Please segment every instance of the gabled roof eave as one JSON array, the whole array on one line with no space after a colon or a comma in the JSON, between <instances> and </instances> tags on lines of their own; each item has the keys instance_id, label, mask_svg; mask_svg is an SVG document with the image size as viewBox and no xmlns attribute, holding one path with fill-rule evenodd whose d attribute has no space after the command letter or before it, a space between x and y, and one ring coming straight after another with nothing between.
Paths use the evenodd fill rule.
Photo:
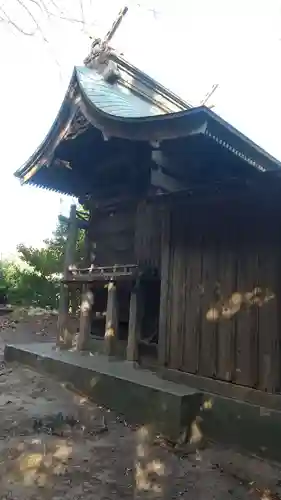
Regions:
<instances>
[{"instance_id":1,"label":"gabled roof eave","mask_svg":"<svg viewBox=\"0 0 281 500\"><path fill-rule=\"evenodd\" d=\"M186 108L186 103L175 96L162 86L158 84L121 58L116 56L118 62L129 75L133 74L135 79L143 80L147 78L147 84L156 86L157 93L162 92L165 98L178 99L178 111L165 114L161 113L159 104L159 115L132 117L124 117L111 114L97 107L89 98L78 77L79 68L75 68L66 94L55 121L45 139L25 164L15 172L15 176L20 179L22 183L28 182L38 171L41 167L50 165L57 146L66 137L75 114L79 110L90 124L101 131L107 137L116 137L133 140L150 141L160 141L197 134L205 135L246 162L264 172L273 171L281 172L281 163L208 108L204 106L193 108ZM142 99L143 96L136 85L132 91ZM121 72L121 77L118 81L119 86L125 85L125 79ZM150 103L155 106L155 100ZM147 99L151 98L148 94Z\"/></svg>"},{"instance_id":2,"label":"gabled roof eave","mask_svg":"<svg viewBox=\"0 0 281 500\"><path fill-rule=\"evenodd\" d=\"M19 178L22 183L27 182L29 178L35 174L41 167L49 161L56 147L66 133L68 128L75 113L75 107L74 103L77 92L77 84L76 71L74 70L65 96L54 122L45 138L36 150L26 162L14 173L15 177Z\"/></svg>"}]
</instances>

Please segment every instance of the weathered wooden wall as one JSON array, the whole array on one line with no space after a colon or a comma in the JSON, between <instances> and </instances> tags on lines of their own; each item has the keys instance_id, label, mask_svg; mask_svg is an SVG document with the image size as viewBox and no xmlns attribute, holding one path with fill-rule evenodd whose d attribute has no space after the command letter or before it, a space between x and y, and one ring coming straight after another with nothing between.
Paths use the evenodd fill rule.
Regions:
<instances>
[{"instance_id":1,"label":"weathered wooden wall","mask_svg":"<svg viewBox=\"0 0 281 500\"><path fill-rule=\"evenodd\" d=\"M160 256L161 248L161 211L159 210L159 206L147 203L145 200L139 203L136 214L135 246L136 262L141 265L150 267L159 270L160 268L161 254Z\"/></svg>"},{"instance_id":2,"label":"weathered wooden wall","mask_svg":"<svg viewBox=\"0 0 281 500\"><path fill-rule=\"evenodd\" d=\"M93 209L91 214L88 234L89 242L89 250L92 255L91 259L96 266L112 266L116 264L135 264L134 240L135 234L136 203L128 203L106 209Z\"/></svg>"},{"instance_id":3,"label":"weathered wooden wall","mask_svg":"<svg viewBox=\"0 0 281 500\"><path fill-rule=\"evenodd\" d=\"M117 264L138 264L142 269L147 267L160 270L160 248L161 226L159 207L136 201L129 203L119 203L109 209L92 209L89 228L87 236L88 244L88 256L87 261L97 266L113 266ZM142 324L142 338L149 338L155 334L156 339L157 337L159 310L159 283L156 280L143 284L143 288L145 308L145 314ZM118 292L118 304L119 330L123 332L120 337L125 338L127 333L126 327L129 321L129 309L131 282L121 283L117 284ZM100 284L96 285L93 311L99 314L99 319L106 309L107 291Z\"/></svg>"},{"instance_id":4,"label":"weathered wooden wall","mask_svg":"<svg viewBox=\"0 0 281 500\"><path fill-rule=\"evenodd\" d=\"M172 368L273 392L280 390L280 284L280 223L274 212L266 212L263 207L236 204L237 206L198 207L184 206L163 210L162 255L162 273L159 331L159 362Z\"/></svg>"},{"instance_id":5,"label":"weathered wooden wall","mask_svg":"<svg viewBox=\"0 0 281 500\"><path fill-rule=\"evenodd\" d=\"M161 218L161 214L158 206L151 205L144 201L136 202L117 204L114 208L99 210L93 209L90 220L90 224L88 233L89 245L89 252L95 255L94 265L102 266L118 264L138 264L158 269L160 268Z\"/></svg>"}]
</instances>

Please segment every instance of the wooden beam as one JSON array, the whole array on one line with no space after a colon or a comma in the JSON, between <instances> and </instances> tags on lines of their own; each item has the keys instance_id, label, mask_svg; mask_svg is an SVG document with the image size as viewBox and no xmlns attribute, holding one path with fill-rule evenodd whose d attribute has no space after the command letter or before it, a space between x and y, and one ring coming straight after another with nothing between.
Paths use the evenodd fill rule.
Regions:
<instances>
[{"instance_id":1,"label":"wooden beam","mask_svg":"<svg viewBox=\"0 0 281 500\"><path fill-rule=\"evenodd\" d=\"M86 274L69 275L67 278L62 280L63 282L70 283L85 283L98 281L102 282L103 280L106 284L106 282L111 280L114 279L114 281L124 281L126 280L131 281L135 279L135 275L131 273L127 273L126 272L122 273L111 273L97 274L93 274L89 273L88 275Z\"/></svg>"},{"instance_id":2,"label":"wooden beam","mask_svg":"<svg viewBox=\"0 0 281 500\"><path fill-rule=\"evenodd\" d=\"M77 221L77 228L82 229L87 229L89 226L89 221L83 219L83 220L78 218ZM70 219L62 215L59 215L58 220L59 218L59 221L65 224L69 224L70 223Z\"/></svg>"},{"instance_id":3,"label":"wooden beam","mask_svg":"<svg viewBox=\"0 0 281 500\"><path fill-rule=\"evenodd\" d=\"M105 333L104 342L104 353L109 356L114 355L115 351L115 347L116 341L118 337L118 313L117 292L116 283L110 282L108 285L108 295L106 317Z\"/></svg>"},{"instance_id":4,"label":"wooden beam","mask_svg":"<svg viewBox=\"0 0 281 500\"><path fill-rule=\"evenodd\" d=\"M74 263L76 250L76 245L78 229L77 225L76 212L76 205L72 205L71 207L69 220L67 241L66 241L64 262L63 275L64 281L66 281L69 273L69 266ZM59 312L57 330L57 345L60 345L65 342L67 335L68 310L69 308L69 292L68 287L65 282L62 282L60 288Z\"/></svg>"},{"instance_id":5,"label":"wooden beam","mask_svg":"<svg viewBox=\"0 0 281 500\"><path fill-rule=\"evenodd\" d=\"M131 295L130 301L129 322L128 332L127 355L127 361L136 362L138 361L138 342L141 336L141 325L143 314L143 298L141 286L139 285L132 290Z\"/></svg>"},{"instance_id":6,"label":"wooden beam","mask_svg":"<svg viewBox=\"0 0 281 500\"><path fill-rule=\"evenodd\" d=\"M181 191L186 187L185 185L175 178L164 173L161 168L157 168L159 169L151 169L151 185L154 187L170 193Z\"/></svg>"},{"instance_id":7,"label":"wooden beam","mask_svg":"<svg viewBox=\"0 0 281 500\"><path fill-rule=\"evenodd\" d=\"M191 206L204 206L215 203L248 203L263 200L263 204L266 202L269 206L279 202L279 207L281 196L281 184L269 178L264 174L260 174L260 178L251 180L247 179L242 179L232 178L225 180L215 181L211 183L207 183L195 184L191 182L188 188L183 184L181 191L173 192L167 192L160 195L156 195L148 196L146 201L151 203L168 204L185 203Z\"/></svg>"},{"instance_id":8,"label":"wooden beam","mask_svg":"<svg viewBox=\"0 0 281 500\"><path fill-rule=\"evenodd\" d=\"M80 314L80 325L76 348L80 351L85 349L89 339L91 331L92 308L94 301L94 296L92 291L88 285L83 285L82 292Z\"/></svg>"}]
</instances>

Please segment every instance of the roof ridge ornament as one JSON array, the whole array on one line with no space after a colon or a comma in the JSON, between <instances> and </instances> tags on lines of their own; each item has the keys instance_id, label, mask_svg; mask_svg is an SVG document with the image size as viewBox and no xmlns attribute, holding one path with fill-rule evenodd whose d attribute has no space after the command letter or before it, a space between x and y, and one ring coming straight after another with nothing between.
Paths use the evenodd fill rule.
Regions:
<instances>
[{"instance_id":1,"label":"roof ridge ornament","mask_svg":"<svg viewBox=\"0 0 281 500\"><path fill-rule=\"evenodd\" d=\"M84 63L86 67L94 70L101 74L106 81L113 84L117 81L120 75L119 69L117 63L110 57L116 52L113 48L109 46L109 44L121 23L124 17L128 11L128 7L124 6L119 12L117 17L113 23L111 28L108 32L103 40L100 38L95 38L91 45L91 49L89 55L85 58Z\"/></svg>"},{"instance_id":2,"label":"roof ridge ornament","mask_svg":"<svg viewBox=\"0 0 281 500\"><path fill-rule=\"evenodd\" d=\"M114 53L114 49L105 45L100 39L95 39L92 44L91 50L89 55L84 59L84 64L87 68L92 69L99 73L106 81L113 84L119 79L120 74L118 66L116 62L111 59L111 55Z\"/></svg>"}]
</instances>

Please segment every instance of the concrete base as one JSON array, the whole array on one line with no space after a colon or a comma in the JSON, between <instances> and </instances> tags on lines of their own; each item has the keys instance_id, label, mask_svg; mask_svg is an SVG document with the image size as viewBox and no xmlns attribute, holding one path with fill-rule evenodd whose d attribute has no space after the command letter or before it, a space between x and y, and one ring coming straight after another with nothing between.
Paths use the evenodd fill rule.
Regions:
<instances>
[{"instance_id":1,"label":"concrete base","mask_svg":"<svg viewBox=\"0 0 281 500\"><path fill-rule=\"evenodd\" d=\"M163 369L158 372L164 379L192 387L203 393L204 401L200 427L204 435L231 446L238 446L259 456L281 461L281 394L271 394L249 388L181 372L175 370Z\"/></svg>"},{"instance_id":2,"label":"concrete base","mask_svg":"<svg viewBox=\"0 0 281 500\"><path fill-rule=\"evenodd\" d=\"M204 385L202 378L168 370L164 373L155 374L150 370L137 368L135 364L107 357L101 354L94 354L63 351L57 351L54 344L31 343L33 344L7 345L5 349L5 359L9 362L16 361L53 375L61 381L65 381L97 403L116 411L129 422L151 426L154 432L159 433L175 441L183 429L190 428L196 417L201 416L200 427L204 435L224 443L241 447L261 456L281 461L281 401L281 395L263 394L261 405L257 404L259 394L255 394L254 404L237 397L228 397L218 394L219 389L224 394L223 389L227 385L229 393L234 389L241 396L248 388L239 388L226 384L211 391L207 384L215 383L206 378ZM165 376L173 377L174 381L168 380ZM190 388L193 384L197 384L197 388Z\"/></svg>"},{"instance_id":3,"label":"concrete base","mask_svg":"<svg viewBox=\"0 0 281 500\"><path fill-rule=\"evenodd\" d=\"M191 429L191 424L199 413L202 402L202 393L183 385L161 379L151 371L136 368L134 364L109 358L100 354L92 355L66 351L57 351L54 344L33 343L21 345L7 345L5 349L5 360L9 362L18 362L53 375L70 384L76 389L88 396L96 403L107 407L123 416L128 422L149 425L152 432L160 433L174 441L178 438L183 429Z\"/></svg>"},{"instance_id":4,"label":"concrete base","mask_svg":"<svg viewBox=\"0 0 281 500\"><path fill-rule=\"evenodd\" d=\"M100 339L91 337L88 341L86 345L85 350L89 351L95 354L104 354L104 339L102 338ZM125 360L126 358L126 352L127 342L125 341L118 340L118 342L116 343L114 356L117 358L121 360Z\"/></svg>"},{"instance_id":5,"label":"concrete base","mask_svg":"<svg viewBox=\"0 0 281 500\"><path fill-rule=\"evenodd\" d=\"M0 307L0 315L5 315L9 313L13 312L13 307L10 305L9 304L5 305L1 304Z\"/></svg>"},{"instance_id":6,"label":"concrete base","mask_svg":"<svg viewBox=\"0 0 281 500\"><path fill-rule=\"evenodd\" d=\"M246 403L240 400L230 398L226 398L218 395L205 393L205 406L206 410L202 412L202 417L201 428L204 434L211 437L215 440L231 446L238 446L258 456L281 462L281 411L273 410L267 408Z\"/></svg>"}]
</instances>

